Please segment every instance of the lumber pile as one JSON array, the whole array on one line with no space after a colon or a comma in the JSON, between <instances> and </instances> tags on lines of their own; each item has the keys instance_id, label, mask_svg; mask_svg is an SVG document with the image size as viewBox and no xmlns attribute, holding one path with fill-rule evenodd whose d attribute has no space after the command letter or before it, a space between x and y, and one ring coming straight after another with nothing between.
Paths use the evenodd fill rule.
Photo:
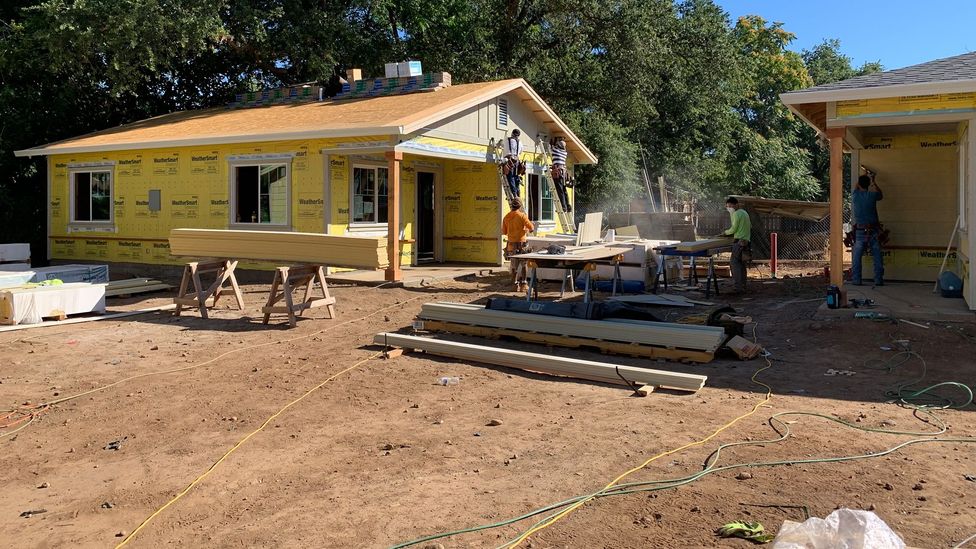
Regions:
<instances>
[{"instance_id":1,"label":"lumber pile","mask_svg":"<svg viewBox=\"0 0 976 549\"><path fill-rule=\"evenodd\" d=\"M374 344L421 350L429 353L458 359L515 368L534 372L628 386L648 386L663 387L695 393L703 387L707 376L688 374L554 356L422 337L391 333L379 333L374 336Z\"/></svg>"},{"instance_id":2,"label":"lumber pile","mask_svg":"<svg viewBox=\"0 0 976 549\"><path fill-rule=\"evenodd\" d=\"M174 287L158 280L146 278L135 278L113 281L106 284L105 297L129 296L135 294L152 292L171 289Z\"/></svg>"},{"instance_id":3,"label":"lumber pile","mask_svg":"<svg viewBox=\"0 0 976 549\"><path fill-rule=\"evenodd\" d=\"M490 337L505 336L526 341L566 347L590 347L613 353L684 361L709 362L726 339L722 328L631 320L608 321L538 315L490 309L472 304L436 302L424 304L418 317L424 324L424 329Z\"/></svg>"},{"instance_id":4,"label":"lumber pile","mask_svg":"<svg viewBox=\"0 0 976 549\"><path fill-rule=\"evenodd\" d=\"M316 233L235 230L191 229L172 229L169 239L171 255L183 257L241 259L278 262L291 262L359 269L384 269L388 267L386 239L381 237L362 237L329 235Z\"/></svg>"}]
</instances>

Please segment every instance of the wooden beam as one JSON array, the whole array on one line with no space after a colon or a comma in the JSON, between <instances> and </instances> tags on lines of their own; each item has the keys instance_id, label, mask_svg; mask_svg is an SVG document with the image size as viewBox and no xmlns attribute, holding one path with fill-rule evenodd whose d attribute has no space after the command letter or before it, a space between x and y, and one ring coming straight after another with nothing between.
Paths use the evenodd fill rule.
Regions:
<instances>
[{"instance_id":1,"label":"wooden beam","mask_svg":"<svg viewBox=\"0 0 976 549\"><path fill-rule=\"evenodd\" d=\"M400 263L399 235L400 221L400 166L403 156L402 151L390 151L385 154L388 161L388 237L388 266L385 277L386 281L399 281L403 278Z\"/></svg>"},{"instance_id":2,"label":"wooden beam","mask_svg":"<svg viewBox=\"0 0 976 549\"><path fill-rule=\"evenodd\" d=\"M379 333L374 336L374 344L422 350L432 354L470 361L509 367L530 371L628 386L652 385L685 391L696 392L704 386L706 376L620 365L511 350L393 333Z\"/></svg>"},{"instance_id":3,"label":"wooden beam","mask_svg":"<svg viewBox=\"0 0 976 549\"><path fill-rule=\"evenodd\" d=\"M384 243L381 237L336 236L317 233L308 233L272 231L222 230L208 229L172 229L169 240L171 255L178 257L245 259L264 261L322 264L335 267L377 269L384 268L388 265Z\"/></svg>"},{"instance_id":4,"label":"wooden beam","mask_svg":"<svg viewBox=\"0 0 976 549\"><path fill-rule=\"evenodd\" d=\"M830 158L829 176L830 180L830 231L829 244L831 284L839 287L843 287L843 154L844 138L847 132L845 127L827 128L827 135L829 140Z\"/></svg>"}]
</instances>

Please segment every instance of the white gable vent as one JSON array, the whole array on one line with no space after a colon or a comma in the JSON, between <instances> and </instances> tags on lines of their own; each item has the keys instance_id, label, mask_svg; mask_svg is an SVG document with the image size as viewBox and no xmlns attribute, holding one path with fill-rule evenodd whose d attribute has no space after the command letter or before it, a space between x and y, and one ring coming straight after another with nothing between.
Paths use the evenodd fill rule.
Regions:
<instances>
[{"instance_id":1,"label":"white gable vent","mask_svg":"<svg viewBox=\"0 0 976 549\"><path fill-rule=\"evenodd\" d=\"M498 98L497 102L498 110L498 119L497 124L499 128L504 128L508 126L509 117L508 106L508 102L506 98Z\"/></svg>"}]
</instances>

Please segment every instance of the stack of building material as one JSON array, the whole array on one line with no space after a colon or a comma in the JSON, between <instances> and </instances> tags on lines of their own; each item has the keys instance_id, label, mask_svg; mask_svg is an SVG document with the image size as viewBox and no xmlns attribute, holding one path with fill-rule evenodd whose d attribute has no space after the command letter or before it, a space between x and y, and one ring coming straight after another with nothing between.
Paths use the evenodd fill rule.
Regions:
<instances>
[{"instance_id":1,"label":"stack of building material","mask_svg":"<svg viewBox=\"0 0 976 549\"><path fill-rule=\"evenodd\" d=\"M31 258L30 245L25 243L12 243L8 244L0 244L0 271L25 271L30 269Z\"/></svg>"},{"instance_id":2,"label":"stack of building material","mask_svg":"<svg viewBox=\"0 0 976 549\"><path fill-rule=\"evenodd\" d=\"M430 73L415 76L365 79L343 84L340 92L332 98L336 100L391 95L397 95L422 91L430 91L451 86L451 74L446 72Z\"/></svg>"},{"instance_id":3,"label":"stack of building material","mask_svg":"<svg viewBox=\"0 0 976 549\"><path fill-rule=\"evenodd\" d=\"M388 265L386 239L382 237L360 237L291 232L197 229L173 229L170 234L170 254L179 257L240 259L281 262L289 262L359 269L385 269Z\"/></svg>"},{"instance_id":4,"label":"stack of building material","mask_svg":"<svg viewBox=\"0 0 976 549\"><path fill-rule=\"evenodd\" d=\"M0 272L0 288L5 288L23 286L29 284L34 276L34 271L26 270L28 271L22 271Z\"/></svg>"},{"instance_id":5,"label":"stack of building material","mask_svg":"<svg viewBox=\"0 0 976 549\"><path fill-rule=\"evenodd\" d=\"M684 391L695 392L703 387L707 376L688 374L553 356L548 354L538 354L506 349L391 333L379 333L374 336L374 344L422 350L432 354L466 360L515 368L535 372L627 386L662 387Z\"/></svg>"},{"instance_id":6,"label":"stack of building material","mask_svg":"<svg viewBox=\"0 0 976 549\"><path fill-rule=\"evenodd\" d=\"M31 281L37 283L43 282L49 280L60 280L66 283L76 282L99 283L103 284L109 282L109 270L107 265L101 264L70 264L36 268L32 269L35 273Z\"/></svg>"},{"instance_id":7,"label":"stack of building material","mask_svg":"<svg viewBox=\"0 0 976 549\"><path fill-rule=\"evenodd\" d=\"M284 103L290 103L306 101L321 101L323 97L323 86L316 86L304 85L262 90L237 94L234 102L229 104L227 108L235 108Z\"/></svg>"},{"instance_id":8,"label":"stack of building material","mask_svg":"<svg viewBox=\"0 0 976 549\"><path fill-rule=\"evenodd\" d=\"M134 278L114 281L109 282L106 286L105 297L112 297L120 296L125 297L135 294L152 292L171 289L174 287L158 280L146 278Z\"/></svg>"},{"instance_id":9,"label":"stack of building material","mask_svg":"<svg viewBox=\"0 0 976 549\"><path fill-rule=\"evenodd\" d=\"M62 319L69 315L105 311L105 286L101 284L69 283L60 285L8 288L0 290L0 324L33 324L41 322L42 318L55 318Z\"/></svg>"},{"instance_id":10,"label":"stack of building material","mask_svg":"<svg viewBox=\"0 0 976 549\"><path fill-rule=\"evenodd\" d=\"M538 315L489 309L479 305L456 303L429 303L424 305L418 317L422 320L424 329L489 337L511 337L524 341L567 347L588 347L611 353L694 362L710 362L725 340L725 334L722 328L630 320L591 320Z\"/></svg>"}]
</instances>

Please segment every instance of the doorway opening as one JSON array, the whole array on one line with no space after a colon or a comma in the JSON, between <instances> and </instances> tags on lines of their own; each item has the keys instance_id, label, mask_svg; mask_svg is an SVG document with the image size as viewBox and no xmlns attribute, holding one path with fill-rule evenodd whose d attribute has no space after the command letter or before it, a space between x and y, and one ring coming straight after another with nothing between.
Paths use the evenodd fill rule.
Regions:
<instances>
[{"instance_id":1,"label":"doorway opening","mask_svg":"<svg viewBox=\"0 0 976 549\"><path fill-rule=\"evenodd\" d=\"M430 172L417 172L417 222L416 255L417 263L435 261L435 216L434 212L435 198L435 175Z\"/></svg>"}]
</instances>

